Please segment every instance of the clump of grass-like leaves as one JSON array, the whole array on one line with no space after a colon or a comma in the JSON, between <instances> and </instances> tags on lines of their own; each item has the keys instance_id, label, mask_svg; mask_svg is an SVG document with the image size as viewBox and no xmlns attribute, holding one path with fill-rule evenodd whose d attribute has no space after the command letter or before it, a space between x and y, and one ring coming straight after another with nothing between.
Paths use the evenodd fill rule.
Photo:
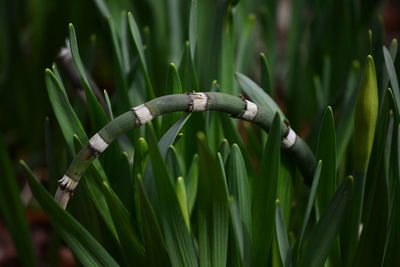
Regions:
<instances>
[{"instance_id":1,"label":"clump of grass-like leaves","mask_svg":"<svg viewBox=\"0 0 400 267\"><path fill-rule=\"evenodd\" d=\"M72 251L78 262L85 266L382 266L393 266L400 263L398 248L400 240L400 194L400 137L399 126L400 94L396 70L397 40L393 41L388 49L376 38L382 30L378 20L367 17L371 10L351 4L351 11L347 11L346 4L330 2L323 6L311 1L293 1L287 43L283 52L275 37L279 30L276 23L278 1L263 3L256 1L186 1L165 1L161 4L151 1L145 6L135 2L95 0L108 38L101 39L111 48L110 61L103 71L112 73L112 90L100 90L78 45L85 36L78 38L73 25L69 26L68 44L64 51L70 58L63 57L44 73L47 91L54 114L45 123L46 160L49 171L49 191L44 188L25 162L21 162L34 197L60 237ZM168 114L116 140L103 155L92 163L65 211L52 199L56 184L69 163L90 137L116 116L157 96L191 91L212 91L244 96L260 106L270 105L272 95L281 106L294 129L307 140L317 159L314 176L309 187L305 186L293 159L281 147L281 113L276 113L269 135L247 122L240 122L215 112ZM34 266L35 259L15 180L15 174L3 143L0 138L0 167L3 171L0 187L0 207L24 266ZM342 28L333 37L344 46L334 47L321 24ZM362 13L352 21L336 19L346 12ZM314 20L302 20L303 7L315 14ZM60 131L63 138L62 144L54 142ZM374 29L373 34L365 29L366 23ZM151 20L143 14L151 10ZM59 130L51 126L56 120Z\"/></svg>"}]
</instances>

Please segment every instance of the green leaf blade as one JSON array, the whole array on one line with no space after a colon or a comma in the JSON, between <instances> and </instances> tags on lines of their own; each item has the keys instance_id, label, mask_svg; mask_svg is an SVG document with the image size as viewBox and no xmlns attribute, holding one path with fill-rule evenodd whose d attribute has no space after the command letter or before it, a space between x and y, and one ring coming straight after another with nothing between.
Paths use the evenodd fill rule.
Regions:
<instances>
[{"instance_id":1,"label":"green leaf blade","mask_svg":"<svg viewBox=\"0 0 400 267\"><path fill-rule=\"evenodd\" d=\"M268 262L273 236L275 209L275 205L277 182L279 174L281 140L280 125L281 119L278 112L276 113L273 122L270 134L266 145L264 151L262 159L263 164L259 174L253 185L252 215L253 219L251 240L252 265L257 266L265 266Z\"/></svg>"},{"instance_id":2,"label":"green leaf blade","mask_svg":"<svg viewBox=\"0 0 400 267\"><path fill-rule=\"evenodd\" d=\"M27 175L28 182L34 196L41 206L44 211L48 216L55 228L69 246L75 255L82 264L88 266L119 266L118 264L108 253L93 237L93 236L68 213L59 206L48 192L40 185L32 172L26 164L22 160L21 164Z\"/></svg>"},{"instance_id":3,"label":"green leaf blade","mask_svg":"<svg viewBox=\"0 0 400 267\"><path fill-rule=\"evenodd\" d=\"M316 155L317 160L322 160L323 164L321 172L321 178L317 192L317 219L323 213L330 200L334 194L336 190L336 140L335 127L332 109L328 106L324 114L319 135L318 145Z\"/></svg>"},{"instance_id":4,"label":"green leaf blade","mask_svg":"<svg viewBox=\"0 0 400 267\"><path fill-rule=\"evenodd\" d=\"M69 24L69 29L71 50L72 56L74 61L82 80L85 91L88 107L88 111L90 119L93 129L98 130L105 125L108 121L104 110L96 97L92 88L84 66L79 53L76 34L73 24Z\"/></svg>"},{"instance_id":5,"label":"green leaf blade","mask_svg":"<svg viewBox=\"0 0 400 267\"><path fill-rule=\"evenodd\" d=\"M64 87L61 82L57 77L50 69L46 69L45 73L45 77L49 98L58 122L59 124L65 140L71 153L75 152L73 141L73 136L76 134L81 140L86 141L88 140L85 132L81 123L71 105L66 94ZM54 70L56 71L55 65Z\"/></svg>"},{"instance_id":6,"label":"green leaf blade","mask_svg":"<svg viewBox=\"0 0 400 267\"><path fill-rule=\"evenodd\" d=\"M279 203L279 200L277 200L275 212L275 217L276 233L279 250L281 258L282 265L285 266L291 266L291 257L289 247L289 243L288 236L284 219L282 209Z\"/></svg>"},{"instance_id":7,"label":"green leaf blade","mask_svg":"<svg viewBox=\"0 0 400 267\"><path fill-rule=\"evenodd\" d=\"M227 262L228 236L229 228L229 203L223 160L220 153L217 154L217 158L215 159L207 146L207 142L203 133L198 133L199 161L199 172L198 199L199 211L202 215L204 220L203 230L208 236L206 239L208 244L203 247L206 251L200 251L200 255L207 256L205 260L209 260L212 266L225 266ZM199 262L203 262L201 258Z\"/></svg>"},{"instance_id":8,"label":"green leaf blade","mask_svg":"<svg viewBox=\"0 0 400 267\"><path fill-rule=\"evenodd\" d=\"M345 219L347 206L351 198L353 183L353 177L348 177L337 190L334 196L320 220L315 227L300 259L298 266L303 267L307 266L311 267L322 266L329 254L335 242L338 233Z\"/></svg>"},{"instance_id":9,"label":"green leaf blade","mask_svg":"<svg viewBox=\"0 0 400 267\"><path fill-rule=\"evenodd\" d=\"M161 152L152 129L148 126L150 155L153 163L154 179L158 200L159 198L158 204L160 207L159 211L160 211L161 224L172 265L181 266L197 266L197 262L194 248L189 231L184 220L175 191Z\"/></svg>"},{"instance_id":10,"label":"green leaf blade","mask_svg":"<svg viewBox=\"0 0 400 267\"><path fill-rule=\"evenodd\" d=\"M19 263L23 266L37 266L37 260L35 255L26 217L23 205L21 201L20 192L18 187L16 175L15 175L12 164L6 149L2 136L0 134L0 210L5 223L9 232L10 232L13 242L13 244L19 257Z\"/></svg>"}]
</instances>

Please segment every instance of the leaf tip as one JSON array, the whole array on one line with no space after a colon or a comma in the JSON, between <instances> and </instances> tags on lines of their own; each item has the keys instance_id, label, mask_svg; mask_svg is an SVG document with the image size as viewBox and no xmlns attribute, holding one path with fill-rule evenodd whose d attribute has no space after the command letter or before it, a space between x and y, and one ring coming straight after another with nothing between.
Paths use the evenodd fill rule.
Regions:
<instances>
[{"instance_id":1,"label":"leaf tip","mask_svg":"<svg viewBox=\"0 0 400 267\"><path fill-rule=\"evenodd\" d=\"M200 141L204 141L205 139L205 134L202 132L198 132L196 135L198 140Z\"/></svg>"},{"instance_id":2,"label":"leaf tip","mask_svg":"<svg viewBox=\"0 0 400 267\"><path fill-rule=\"evenodd\" d=\"M239 72L235 72L234 75L236 79L239 79L244 75Z\"/></svg>"},{"instance_id":3,"label":"leaf tip","mask_svg":"<svg viewBox=\"0 0 400 267\"><path fill-rule=\"evenodd\" d=\"M19 161L18 161L20 165L25 166L26 164L24 160L23 159L19 159Z\"/></svg>"},{"instance_id":4,"label":"leaf tip","mask_svg":"<svg viewBox=\"0 0 400 267\"><path fill-rule=\"evenodd\" d=\"M240 149L238 145L239 144L234 143L233 145L232 143L232 150L240 150Z\"/></svg>"},{"instance_id":5,"label":"leaf tip","mask_svg":"<svg viewBox=\"0 0 400 267\"><path fill-rule=\"evenodd\" d=\"M373 63L374 62L373 57L372 55L368 55L367 57L368 63L372 62Z\"/></svg>"},{"instance_id":6,"label":"leaf tip","mask_svg":"<svg viewBox=\"0 0 400 267\"><path fill-rule=\"evenodd\" d=\"M182 176L178 176L180 177L177 177L176 182L180 184L184 183L184 180Z\"/></svg>"},{"instance_id":7,"label":"leaf tip","mask_svg":"<svg viewBox=\"0 0 400 267\"><path fill-rule=\"evenodd\" d=\"M48 68L45 69L45 74L47 75L51 75L52 73L52 71Z\"/></svg>"},{"instance_id":8,"label":"leaf tip","mask_svg":"<svg viewBox=\"0 0 400 267\"><path fill-rule=\"evenodd\" d=\"M346 181L348 181L352 184L354 184L354 177L351 175L350 175L346 177Z\"/></svg>"}]
</instances>

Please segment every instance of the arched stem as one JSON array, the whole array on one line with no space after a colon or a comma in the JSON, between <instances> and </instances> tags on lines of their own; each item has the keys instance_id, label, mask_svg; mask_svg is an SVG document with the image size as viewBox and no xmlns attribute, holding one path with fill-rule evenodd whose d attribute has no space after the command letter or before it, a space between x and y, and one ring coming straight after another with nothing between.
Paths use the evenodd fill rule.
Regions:
<instances>
[{"instance_id":1,"label":"arched stem","mask_svg":"<svg viewBox=\"0 0 400 267\"><path fill-rule=\"evenodd\" d=\"M61 206L65 208L70 197L77 185L79 181L93 160L101 154L116 138L133 129L140 126L158 116L179 111L194 112L198 111L213 110L228 113L234 118L246 120L254 123L258 125L267 132L269 132L274 116L274 111L269 107L259 106L251 102L244 99L226 94L213 92L205 93L192 93L169 95L156 98L146 103L136 107L112 120L93 136L82 150L77 155L72 162L63 178L59 180L59 186L55 197ZM305 142L282 120L282 146L293 159L296 163L305 178L305 183L310 184L314 172L315 164L315 157Z\"/></svg>"}]
</instances>

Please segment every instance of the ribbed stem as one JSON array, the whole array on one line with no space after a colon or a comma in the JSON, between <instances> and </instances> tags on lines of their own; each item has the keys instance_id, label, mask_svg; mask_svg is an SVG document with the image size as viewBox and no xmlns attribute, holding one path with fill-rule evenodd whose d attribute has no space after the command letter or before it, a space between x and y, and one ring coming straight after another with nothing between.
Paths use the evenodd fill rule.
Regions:
<instances>
[{"instance_id":1,"label":"ribbed stem","mask_svg":"<svg viewBox=\"0 0 400 267\"><path fill-rule=\"evenodd\" d=\"M79 181L92 161L102 153L108 146L112 142L118 137L128 131L140 126L158 116L173 112L184 111L188 112L210 110L214 110L229 113L232 117L249 121L258 125L267 132L269 132L274 116L268 109L241 98L221 93L210 92L208 93L192 93L168 95L157 98L137 107L133 108L129 111L119 116L110 122L99 131L78 154L73 161L67 171L65 176L60 180L60 185L57 191L56 196L57 201L65 208L69 198ZM292 157L297 164L304 177L307 184L310 184L313 174L315 166L315 159L313 154L303 140L295 134L293 130L282 120L282 146Z\"/></svg>"}]
</instances>

